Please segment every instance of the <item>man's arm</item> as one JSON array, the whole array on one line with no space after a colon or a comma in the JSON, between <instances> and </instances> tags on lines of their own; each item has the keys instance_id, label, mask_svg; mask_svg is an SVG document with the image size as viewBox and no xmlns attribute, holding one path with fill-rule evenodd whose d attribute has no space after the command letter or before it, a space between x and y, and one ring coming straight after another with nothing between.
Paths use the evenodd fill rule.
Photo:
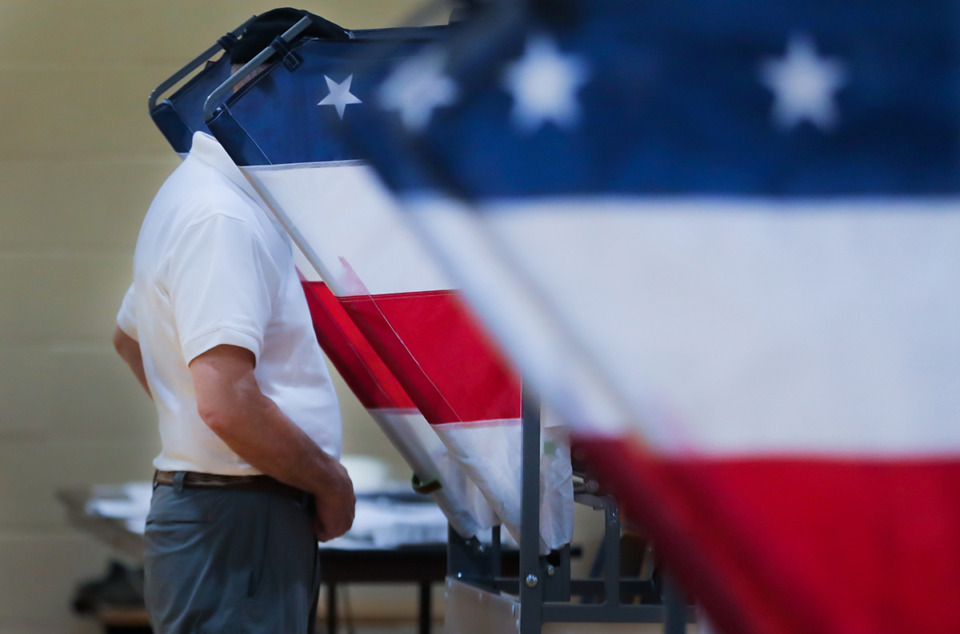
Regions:
<instances>
[{"instance_id":1,"label":"man's arm","mask_svg":"<svg viewBox=\"0 0 960 634\"><path fill-rule=\"evenodd\" d=\"M352 484L343 466L324 451L285 415L273 401L262 393L254 375L255 359L250 351L237 346L220 345L196 357L189 365L194 384L199 413L204 422L236 453L255 468L281 481L313 494L317 505L315 532L319 541L327 541L343 534L351 527L354 517L355 497Z\"/></svg>"},{"instance_id":2,"label":"man's arm","mask_svg":"<svg viewBox=\"0 0 960 634\"><path fill-rule=\"evenodd\" d=\"M138 341L129 336L117 325L113 335L113 344L116 351L127 364L143 388L146 392L148 396L152 397L146 378L143 366L142 357Z\"/></svg>"}]
</instances>

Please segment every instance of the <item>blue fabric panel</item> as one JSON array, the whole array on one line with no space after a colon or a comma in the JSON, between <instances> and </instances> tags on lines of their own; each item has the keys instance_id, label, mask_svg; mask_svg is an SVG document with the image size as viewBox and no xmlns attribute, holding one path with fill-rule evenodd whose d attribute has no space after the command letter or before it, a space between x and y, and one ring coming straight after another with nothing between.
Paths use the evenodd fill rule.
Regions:
<instances>
[{"instance_id":1,"label":"blue fabric panel","mask_svg":"<svg viewBox=\"0 0 960 634\"><path fill-rule=\"evenodd\" d=\"M428 127L421 131L404 129L395 113L370 106L343 121L354 143L395 189L422 189L429 182L472 199L572 194L781 196L946 195L960 189L960 62L956 0L841 2L826 0L776 0L760 3L737 0L682 0L660 3L625 0L592 0L561 3L532 3L513 29L475 25L444 50L444 73L456 84L457 102L433 110ZM546 37L564 59L575 59L585 70L585 81L574 92L577 116L573 125L561 126L549 121L528 131L512 124L516 102L504 83L510 68L522 59L533 37ZM784 60L791 41L809 41L817 61L842 67L843 83L830 97L837 114L836 124L827 130L806 119L786 129L774 120L775 94L763 80L764 65ZM382 76L389 77L393 65L385 63Z\"/></svg>"},{"instance_id":2,"label":"blue fabric panel","mask_svg":"<svg viewBox=\"0 0 960 634\"><path fill-rule=\"evenodd\" d=\"M151 118L177 153L185 153L189 151L193 133L197 131L210 132L203 121L203 106L209 94L230 77L230 64L224 56L209 64L165 100L159 103L150 113Z\"/></svg>"},{"instance_id":3,"label":"blue fabric panel","mask_svg":"<svg viewBox=\"0 0 960 634\"><path fill-rule=\"evenodd\" d=\"M207 123L210 130L240 166L356 159L359 155L340 133L343 123L336 108L318 105L330 92L327 81L342 83L351 77L350 92L363 102L346 106L344 120L356 115L359 108L375 101L374 91L379 76L370 60L406 59L423 45L445 37L449 27L425 27L417 29L385 29L381 32L360 31L361 36L348 41L305 40L292 48L304 61L292 71L277 62L265 73L226 100L223 108L229 115L217 114Z\"/></svg>"}]
</instances>

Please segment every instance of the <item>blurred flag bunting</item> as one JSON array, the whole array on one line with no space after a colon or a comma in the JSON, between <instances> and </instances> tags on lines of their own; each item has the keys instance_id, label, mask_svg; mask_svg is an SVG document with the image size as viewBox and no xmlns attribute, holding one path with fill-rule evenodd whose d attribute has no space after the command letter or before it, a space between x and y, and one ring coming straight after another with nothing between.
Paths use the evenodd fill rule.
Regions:
<instances>
[{"instance_id":1,"label":"blurred flag bunting","mask_svg":"<svg viewBox=\"0 0 960 634\"><path fill-rule=\"evenodd\" d=\"M650 531L677 574L723 632L960 632L960 334L960 181L957 4L951 1L846 3L814 1L648 3L625 0L502 2L497 14L401 63L384 65L380 99L343 123L475 309L547 401L567 420L596 469ZM414 68L422 89L406 93Z\"/></svg>"}]
</instances>

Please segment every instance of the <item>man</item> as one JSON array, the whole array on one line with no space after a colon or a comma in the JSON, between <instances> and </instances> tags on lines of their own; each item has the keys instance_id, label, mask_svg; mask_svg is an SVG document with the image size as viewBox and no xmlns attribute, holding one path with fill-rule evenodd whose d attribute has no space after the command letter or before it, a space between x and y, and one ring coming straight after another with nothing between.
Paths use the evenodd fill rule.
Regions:
<instances>
[{"instance_id":1,"label":"man","mask_svg":"<svg viewBox=\"0 0 960 634\"><path fill-rule=\"evenodd\" d=\"M351 482L340 462L341 431L338 404L312 326L288 239L220 145L207 134L196 133L190 154L159 190L143 222L134 257L134 279L118 314L113 344L156 404L162 448L154 463L157 473L145 537L146 604L156 633L217 632L312 632L319 584L316 543L342 535L352 525L355 499ZM285 9L262 14L234 48L231 63L244 63L303 16L303 12Z\"/></svg>"}]
</instances>

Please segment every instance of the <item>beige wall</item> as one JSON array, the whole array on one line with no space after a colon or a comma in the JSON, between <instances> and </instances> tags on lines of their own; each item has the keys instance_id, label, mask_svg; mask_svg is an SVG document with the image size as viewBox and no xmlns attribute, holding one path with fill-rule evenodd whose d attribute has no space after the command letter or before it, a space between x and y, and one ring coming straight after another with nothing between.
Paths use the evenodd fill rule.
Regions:
<instances>
[{"instance_id":1,"label":"beige wall","mask_svg":"<svg viewBox=\"0 0 960 634\"><path fill-rule=\"evenodd\" d=\"M146 97L159 82L244 19L277 5L253 0L0 0L0 365L0 633L97 632L90 622L73 617L67 607L76 583L101 573L111 551L68 525L53 493L59 488L97 483L118 483L150 477L150 461L158 446L152 407L112 350L110 340L115 313L130 276L132 253L140 220L157 187L179 161L146 115ZM420 3L416 0L331 0L302 2L298 5L351 28L395 26ZM398 477L408 476L390 446L350 393L340 388L345 417L345 452L375 454L393 462ZM393 591L396 602L378 600L375 607L403 604L413 610L413 589Z\"/></svg>"}]
</instances>

